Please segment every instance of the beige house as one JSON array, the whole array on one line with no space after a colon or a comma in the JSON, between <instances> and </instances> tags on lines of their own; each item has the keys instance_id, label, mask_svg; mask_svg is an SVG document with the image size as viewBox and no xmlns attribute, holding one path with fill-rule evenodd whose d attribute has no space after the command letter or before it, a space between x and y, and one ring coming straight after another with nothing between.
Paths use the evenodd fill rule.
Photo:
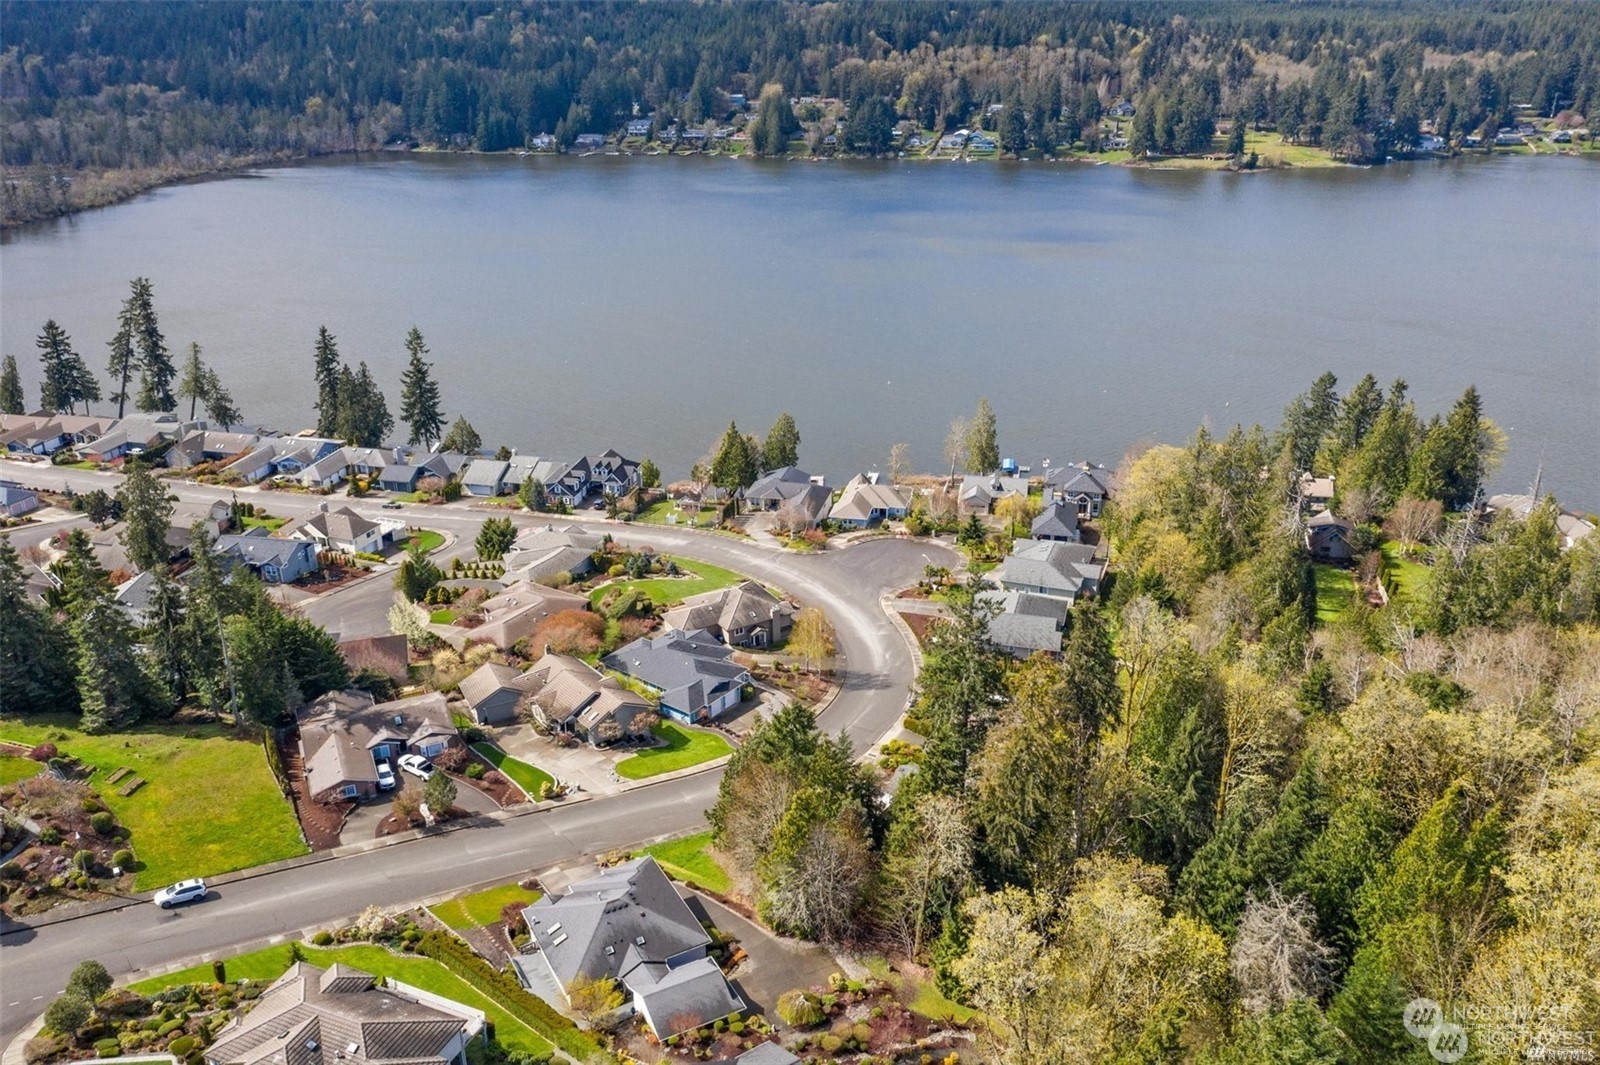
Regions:
<instances>
[{"instance_id":1,"label":"beige house","mask_svg":"<svg viewBox=\"0 0 1600 1065\"><path fill-rule=\"evenodd\" d=\"M310 704L299 714L300 750L309 794L318 801L370 797L378 791L377 763L394 763L402 754L415 753L431 758L462 743L441 693L433 692L376 705L368 693L354 689L328 693Z\"/></svg>"},{"instance_id":2,"label":"beige house","mask_svg":"<svg viewBox=\"0 0 1600 1065\"><path fill-rule=\"evenodd\" d=\"M644 732L656 720L654 703L623 685L614 678L600 673L575 657L547 653L517 680L518 689L527 692L529 712L546 728L579 736L594 746L603 746L625 736Z\"/></svg>"},{"instance_id":3,"label":"beige house","mask_svg":"<svg viewBox=\"0 0 1600 1065\"><path fill-rule=\"evenodd\" d=\"M584 596L520 580L510 584L501 592L481 604L478 611L483 620L481 624L470 630L469 640L490 643L505 650L531 635L538 625L551 616L565 610L588 608L588 600Z\"/></svg>"},{"instance_id":4,"label":"beige house","mask_svg":"<svg viewBox=\"0 0 1600 1065\"><path fill-rule=\"evenodd\" d=\"M744 581L737 585L690 597L677 607L662 614L665 628L687 631L705 630L730 646L763 647L782 642L787 636L793 621L794 608L754 581Z\"/></svg>"}]
</instances>

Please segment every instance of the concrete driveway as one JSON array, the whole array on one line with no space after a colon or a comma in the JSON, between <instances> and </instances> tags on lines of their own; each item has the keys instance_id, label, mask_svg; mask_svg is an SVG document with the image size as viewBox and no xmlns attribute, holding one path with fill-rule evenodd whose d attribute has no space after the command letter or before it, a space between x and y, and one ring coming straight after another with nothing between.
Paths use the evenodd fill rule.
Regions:
<instances>
[{"instance_id":1,"label":"concrete driveway","mask_svg":"<svg viewBox=\"0 0 1600 1065\"><path fill-rule=\"evenodd\" d=\"M782 1026L775 1009L778 998L786 991L826 984L831 975L843 969L823 946L803 941L780 938L712 899L698 894L687 894L686 899L698 917L709 920L718 928L737 939L748 957L729 975L750 1011L762 1013L774 1024Z\"/></svg>"},{"instance_id":2,"label":"concrete driveway","mask_svg":"<svg viewBox=\"0 0 1600 1065\"><path fill-rule=\"evenodd\" d=\"M340 835L340 846L371 841L375 838L384 820L392 815L392 804L396 792L383 792L359 805L351 812ZM472 815L490 813L500 808L491 798L462 780L456 780L457 794L454 806ZM404 777L405 781L421 784L412 778Z\"/></svg>"},{"instance_id":3,"label":"concrete driveway","mask_svg":"<svg viewBox=\"0 0 1600 1065\"><path fill-rule=\"evenodd\" d=\"M600 795L612 794L620 790L624 782L615 775L614 766L622 758L632 753L637 748L618 748L616 752L596 750L585 744L563 747L535 731L531 725L521 724L489 730L493 739L511 756L534 765L550 774L558 781L576 785L585 793Z\"/></svg>"}]
</instances>

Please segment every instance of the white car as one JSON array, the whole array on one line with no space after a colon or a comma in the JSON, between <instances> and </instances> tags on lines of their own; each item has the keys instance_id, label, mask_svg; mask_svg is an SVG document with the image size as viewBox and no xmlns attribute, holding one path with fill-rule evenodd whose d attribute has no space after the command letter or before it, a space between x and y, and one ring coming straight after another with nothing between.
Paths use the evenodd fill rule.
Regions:
<instances>
[{"instance_id":1,"label":"white car","mask_svg":"<svg viewBox=\"0 0 1600 1065\"><path fill-rule=\"evenodd\" d=\"M203 879L195 878L178 882L157 891L152 900L164 909L169 909L176 905L201 900L206 896L208 890Z\"/></svg>"},{"instance_id":2,"label":"white car","mask_svg":"<svg viewBox=\"0 0 1600 1065\"><path fill-rule=\"evenodd\" d=\"M385 761L377 763L376 767L378 788L383 791L387 791L395 789L397 785L397 780L393 769L389 763Z\"/></svg>"},{"instance_id":3,"label":"white car","mask_svg":"<svg viewBox=\"0 0 1600 1065\"><path fill-rule=\"evenodd\" d=\"M400 756L398 762L400 769L425 781L433 775L434 766L428 759L419 754L412 753Z\"/></svg>"}]
</instances>

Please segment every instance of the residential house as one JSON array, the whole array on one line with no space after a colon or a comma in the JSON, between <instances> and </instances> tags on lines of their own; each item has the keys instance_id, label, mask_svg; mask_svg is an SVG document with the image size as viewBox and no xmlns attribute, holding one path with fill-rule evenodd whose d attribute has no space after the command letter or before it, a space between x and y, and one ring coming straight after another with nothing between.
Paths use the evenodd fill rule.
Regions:
<instances>
[{"instance_id":1,"label":"residential house","mask_svg":"<svg viewBox=\"0 0 1600 1065\"><path fill-rule=\"evenodd\" d=\"M1305 532L1306 546L1314 561L1335 564L1349 563L1354 555L1351 540L1354 529L1354 523L1335 515L1332 511L1324 510L1307 520Z\"/></svg>"},{"instance_id":2,"label":"residential house","mask_svg":"<svg viewBox=\"0 0 1600 1065\"><path fill-rule=\"evenodd\" d=\"M463 746L442 693L432 692L376 705L369 693L353 689L326 694L302 709L298 716L300 749L309 794L319 801L347 798L368 798L377 793L377 763L394 762L401 754L416 753L432 758L449 748Z\"/></svg>"},{"instance_id":3,"label":"residential house","mask_svg":"<svg viewBox=\"0 0 1600 1065\"><path fill-rule=\"evenodd\" d=\"M299 483L308 488L331 488L343 483L352 476L364 478L371 486L381 482L382 472L392 465L402 464L399 452L392 449L345 446L329 452L290 476Z\"/></svg>"},{"instance_id":4,"label":"residential house","mask_svg":"<svg viewBox=\"0 0 1600 1065\"><path fill-rule=\"evenodd\" d=\"M531 688L531 684L518 684L524 675L514 668L500 663L487 662L460 682L459 689L474 722L479 725L500 725L516 723L517 712Z\"/></svg>"},{"instance_id":5,"label":"residential house","mask_svg":"<svg viewBox=\"0 0 1600 1065\"><path fill-rule=\"evenodd\" d=\"M741 1012L746 1007L707 952L710 936L651 856L618 864L572 886L565 895L546 895L522 912L536 953L511 958L524 986L563 1003L572 984L610 978L626 989L630 999L627 1008L641 1016L654 1034L662 1040Z\"/></svg>"},{"instance_id":6,"label":"residential house","mask_svg":"<svg viewBox=\"0 0 1600 1065\"><path fill-rule=\"evenodd\" d=\"M19 518L39 508L38 495L33 490L24 488L12 482L0 482L0 517L11 519Z\"/></svg>"},{"instance_id":7,"label":"residential house","mask_svg":"<svg viewBox=\"0 0 1600 1065\"><path fill-rule=\"evenodd\" d=\"M1560 537L1560 550L1569 550L1580 541L1594 532L1595 526L1587 517L1577 512L1561 508L1556 515L1557 530ZM1489 513L1510 512L1520 519L1526 519L1536 506L1533 494L1498 494L1486 500L1486 508Z\"/></svg>"},{"instance_id":8,"label":"residential house","mask_svg":"<svg viewBox=\"0 0 1600 1065\"><path fill-rule=\"evenodd\" d=\"M385 467L379 475L375 487L382 491L401 493L408 493L416 490L417 484L424 474L422 467L407 463L396 463Z\"/></svg>"},{"instance_id":9,"label":"residential house","mask_svg":"<svg viewBox=\"0 0 1600 1065\"><path fill-rule=\"evenodd\" d=\"M471 460L462 470L460 476L461 487L466 494L483 497L500 496L505 490L505 477L509 467L506 461L480 457Z\"/></svg>"},{"instance_id":10,"label":"residential house","mask_svg":"<svg viewBox=\"0 0 1600 1065\"><path fill-rule=\"evenodd\" d=\"M1335 496L1335 482L1333 477L1314 477L1309 473L1303 473L1299 480L1300 505L1313 513L1326 510L1330 507Z\"/></svg>"},{"instance_id":11,"label":"residential house","mask_svg":"<svg viewBox=\"0 0 1600 1065\"><path fill-rule=\"evenodd\" d=\"M1096 595L1105 570L1104 562L1096 558L1094 548L1078 544L1029 540L1015 540L1012 551L987 578L1005 591L1025 591L1063 599L1070 605L1079 598Z\"/></svg>"},{"instance_id":12,"label":"residential house","mask_svg":"<svg viewBox=\"0 0 1600 1065\"><path fill-rule=\"evenodd\" d=\"M249 453L257 447L265 434L257 432L238 432L218 430L201 427L190 430L181 436L163 456L163 462L170 469L186 469L207 462L230 460Z\"/></svg>"},{"instance_id":13,"label":"residential house","mask_svg":"<svg viewBox=\"0 0 1600 1065\"><path fill-rule=\"evenodd\" d=\"M1107 500L1111 497L1114 485L1114 474L1104 466L1085 461L1051 468L1046 472L1044 493L1047 500L1076 503L1081 518L1095 519L1099 517Z\"/></svg>"},{"instance_id":14,"label":"residential house","mask_svg":"<svg viewBox=\"0 0 1600 1065\"><path fill-rule=\"evenodd\" d=\"M576 579L593 569L593 556L602 546L604 536L586 532L575 526L557 529L550 523L541 528L537 527L523 530L516 538L511 549L502 561L505 567L504 578L508 583L520 580L536 582L549 579L563 572Z\"/></svg>"},{"instance_id":15,"label":"residential house","mask_svg":"<svg viewBox=\"0 0 1600 1065\"><path fill-rule=\"evenodd\" d=\"M90 461L105 462L132 455L139 455L176 440L196 424L184 422L169 411L131 414L118 420L102 435L86 443L76 445L74 450Z\"/></svg>"},{"instance_id":16,"label":"residential house","mask_svg":"<svg viewBox=\"0 0 1600 1065\"><path fill-rule=\"evenodd\" d=\"M513 454L507 463L507 470L503 479L505 490L509 493L514 493L532 478L541 461L537 456Z\"/></svg>"},{"instance_id":17,"label":"residential house","mask_svg":"<svg viewBox=\"0 0 1600 1065\"><path fill-rule=\"evenodd\" d=\"M263 439L257 447L224 466L222 471L237 474L245 483L255 483L270 477L292 476L341 448L342 444L337 440L312 436L292 436Z\"/></svg>"},{"instance_id":18,"label":"residential house","mask_svg":"<svg viewBox=\"0 0 1600 1065\"><path fill-rule=\"evenodd\" d=\"M667 630L652 638L647 636L626 645L602 660L604 665L645 684L658 695L662 714L690 724L714 719L741 702L745 686L753 682L748 670L732 661L733 651L704 631Z\"/></svg>"},{"instance_id":19,"label":"residential house","mask_svg":"<svg viewBox=\"0 0 1600 1065\"><path fill-rule=\"evenodd\" d=\"M995 606L999 611L989 620L988 631L993 643L1015 657L1025 658L1036 652L1060 653L1062 646L1062 634L1067 622L1069 604L1065 599L1026 591L989 590L979 593L978 601Z\"/></svg>"},{"instance_id":20,"label":"residential house","mask_svg":"<svg viewBox=\"0 0 1600 1065\"><path fill-rule=\"evenodd\" d=\"M1035 540L1077 543L1081 541L1081 530L1079 526L1079 511L1076 504L1058 501L1048 503L1030 525L1030 537Z\"/></svg>"},{"instance_id":21,"label":"residential house","mask_svg":"<svg viewBox=\"0 0 1600 1065\"><path fill-rule=\"evenodd\" d=\"M1111 116L1119 118L1127 118L1132 116L1135 112L1134 106L1131 102L1124 100L1119 100L1110 108L1108 112Z\"/></svg>"},{"instance_id":22,"label":"residential house","mask_svg":"<svg viewBox=\"0 0 1600 1065\"><path fill-rule=\"evenodd\" d=\"M319 549L349 554L374 554L379 552L398 530L404 528L404 523L393 521L382 523L367 518L346 507L330 508L327 503L322 503L307 515L280 528L276 536L315 543Z\"/></svg>"},{"instance_id":23,"label":"residential house","mask_svg":"<svg viewBox=\"0 0 1600 1065\"><path fill-rule=\"evenodd\" d=\"M218 537L214 550L225 559L245 565L267 583L291 583L315 573L319 569L316 546L308 541L288 540L271 537L264 529L256 528L242 534L231 534Z\"/></svg>"},{"instance_id":24,"label":"residential house","mask_svg":"<svg viewBox=\"0 0 1600 1065\"><path fill-rule=\"evenodd\" d=\"M839 499L834 502L829 512L828 520L852 527L863 528L878 524L885 520L899 520L905 518L912 506L913 494L912 489L876 483L876 475L858 474L845 484Z\"/></svg>"},{"instance_id":25,"label":"residential house","mask_svg":"<svg viewBox=\"0 0 1600 1065\"><path fill-rule=\"evenodd\" d=\"M409 646L407 637L403 635L388 635L341 641L337 649L354 675L368 670L397 683L404 683L409 680Z\"/></svg>"},{"instance_id":26,"label":"residential house","mask_svg":"<svg viewBox=\"0 0 1600 1065\"><path fill-rule=\"evenodd\" d=\"M623 685L614 678L600 673L579 659L547 652L524 673L510 681L515 690L527 694L530 713L547 729L580 736L592 746L601 747L625 736L644 733L655 720L655 704Z\"/></svg>"},{"instance_id":27,"label":"residential house","mask_svg":"<svg viewBox=\"0 0 1600 1065\"><path fill-rule=\"evenodd\" d=\"M754 581L745 581L734 586L689 597L679 606L665 612L662 617L666 628L684 631L705 630L729 646L764 647L779 643L786 639L793 622L794 608Z\"/></svg>"},{"instance_id":28,"label":"residential house","mask_svg":"<svg viewBox=\"0 0 1600 1065\"><path fill-rule=\"evenodd\" d=\"M584 133L576 136L573 146L576 151L592 151L602 149L605 144L605 138L602 134L592 133Z\"/></svg>"},{"instance_id":29,"label":"residential house","mask_svg":"<svg viewBox=\"0 0 1600 1065\"><path fill-rule=\"evenodd\" d=\"M591 491L621 496L641 486L640 465L638 461L626 458L614 449L608 449L597 457L587 457L582 460L588 466Z\"/></svg>"},{"instance_id":30,"label":"residential house","mask_svg":"<svg viewBox=\"0 0 1600 1065\"><path fill-rule=\"evenodd\" d=\"M114 589L113 596L117 605L122 608L134 625L141 628L148 623L156 579L153 573L145 571L121 583Z\"/></svg>"},{"instance_id":31,"label":"residential house","mask_svg":"<svg viewBox=\"0 0 1600 1065\"><path fill-rule=\"evenodd\" d=\"M538 625L553 615L565 610L586 610L589 602L584 596L518 579L481 604L475 614L482 622L471 629L469 639L475 642L484 642L507 650L531 635Z\"/></svg>"},{"instance_id":32,"label":"residential house","mask_svg":"<svg viewBox=\"0 0 1600 1065\"><path fill-rule=\"evenodd\" d=\"M776 1042L763 1042L739 1055L734 1061L734 1065L801 1065L802 1060ZM914 769L915 763L908 763Z\"/></svg>"},{"instance_id":33,"label":"residential house","mask_svg":"<svg viewBox=\"0 0 1600 1065\"><path fill-rule=\"evenodd\" d=\"M1026 497L1029 489L1027 478L994 473L977 475L964 475L959 489L958 504L962 513L971 514L990 514L1000 500L1009 496Z\"/></svg>"},{"instance_id":34,"label":"residential house","mask_svg":"<svg viewBox=\"0 0 1600 1065\"><path fill-rule=\"evenodd\" d=\"M831 501L831 492L826 488L822 477L810 475L797 467L787 466L765 473L744 491L744 499L750 508L763 511L789 511L799 518L806 527L816 526L826 515Z\"/></svg>"},{"instance_id":35,"label":"residential house","mask_svg":"<svg viewBox=\"0 0 1600 1065\"><path fill-rule=\"evenodd\" d=\"M171 528L187 532L196 524L200 524L209 536L214 540L232 528L233 518L230 505L222 500L202 501L191 501L179 500L173 504Z\"/></svg>"},{"instance_id":36,"label":"residential house","mask_svg":"<svg viewBox=\"0 0 1600 1065\"><path fill-rule=\"evenodd\" d=\"M11 454L50 456L73 441L58 416L47 414L35 415L0 415L0 448Z\"/></svg>"},{"instance_id":37,"label":"residential house","mask_svg":"<svg viewBox=\"0 0 1600 1065\"><path fill-rule=\"evenodd\" d=\"M299 960L262 992L252 1007L223 1028L203 1053L206 1065L360 1065L467 1065L467 1046L487 1030L485 1013L428 993L398 985L379 989L372 975L336 962L324 970Z\"/></svg>"},{"instance_id":38,"label":"residential house","mask_svg":"<svg viewBox=\"0 0 1600 1065\"><path fill-rule=\"evenodd\" d=\"M554 137L545 131L532 136L529 140L529 145L531 149L543 151L552 150L556 145Z\"/></svg>"},{"instance_id":39,"label":"residential house","mask_svg":"<svg viewBox=\"0 0 1600 1065\"><path fill-rule=\"evenodd\" d=\"M649 118L631 119L626 123L625 130L627 137L649 137L652 122Z\"/></svg>"}]
</instances>

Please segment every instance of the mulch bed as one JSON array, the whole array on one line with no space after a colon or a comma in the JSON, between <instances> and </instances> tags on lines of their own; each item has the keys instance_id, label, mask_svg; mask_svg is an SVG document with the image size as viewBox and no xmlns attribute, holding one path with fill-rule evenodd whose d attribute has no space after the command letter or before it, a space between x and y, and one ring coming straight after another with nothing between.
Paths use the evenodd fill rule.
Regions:
<instances>
[{"instance_id":1,"label":"mulch bed","mask_svg":"<svg viewBox=\"0 0 1600 1065\"><path fill-rule=\"evenodd\" d=\"M919 646L926 648L929 634L934 625L940 621L939 617L931 615L900 613L900 617L916 636Z\"/></svg>"},{"instance_id":2,"label":"mulch bed","mask_svg":"<svg viewBox=\"0 0 1600 1065\"><path fill-rule=\"evenodd\" d=\"M346 568L331 564L322 570L322 579L308 583L296 582L293 587L313 595L321 594L368 575L369 571L358 568Z\"/></svg>"},{"instance_id":3,"label":"mulch bed","mask_svg":"<svg viewBox=\"0 0 1600 1065\"><path fill-rule=\"evenodd\" d=\"M303 774L290 772L290 781L292 802L308 845L315 851L334 849L340 842L340 834L349 811L354 808L355 803L348 800L330 804L316 802L309 796ZM289 765L298 752L286 744L280 744L280 751L285 765Z\"/></svg>"},{"instance_id":4,"label":"mulch bed","mask_svg":"<svg viewBox=\"0 0 1600 1065\"><path fill-rule=\"evenodd\" d=\"M483 765L486 771L481 779L474 781L462 774L451 774L452 778L457 781L458 785L464 784L472 787L493 799L501 807L516 805L529 801L537 801L537 796L524 796L522 790L501 773L490 763L475 751L468 750L470 759Z\"/></svg>"}]
</instances>

